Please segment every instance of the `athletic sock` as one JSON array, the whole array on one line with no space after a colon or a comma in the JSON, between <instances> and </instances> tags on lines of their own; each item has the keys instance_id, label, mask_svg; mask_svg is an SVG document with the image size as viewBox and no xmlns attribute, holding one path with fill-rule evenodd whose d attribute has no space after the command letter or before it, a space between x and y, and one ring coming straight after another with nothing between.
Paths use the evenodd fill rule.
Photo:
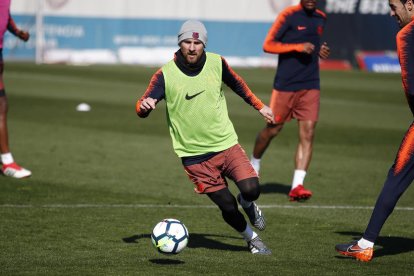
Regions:
<instances>
[{"instance_id":1,"label":"athletic sock","mask_svg":"<svg viewBox=\"0 0 414 276\"><path fill-rule=\"evenodd\" d=\"M292 190L296 188L297 186L302 185L303 185L304 180L306 175L306 171L302 170L295 170L294 173L292 184L291 190L292 188Z\"/></svg>"},{"instance_id":2,"label":"athletic sock","mask_svg":"<svg viewBox=\"0 0 414 276\"><path fill-rule=\"evenodd\" d=\"M369 247L373 248L374 244L374 243L367 240L363 238L361 238L358 242L358 246L363 249L369 248Z\"/></svg>"},{"instance_id":3,"label":"athletic sock","mask_svg":"<svg viewBox=\"0 0 414 276\"><path fill-rule=\"evenodd\" d=\"M239 202L241 206L245 209L249 208L250 207L252 203L251 201L247 201L243 198L241 192L239 195L240 202Z\"/></svg>"},{"instance_id":4,"label":"athletic sock","mask_svg":"<svg viewBox=\"0 0 414 276\"><path fill-rule=\"evenodd\" d=\"M7 165L13 163L14 161L14 160L11 153L9 152L10 153L1 154L1 160L3 165Z\"/></svg>"},{"instance_id":5,"label":"athletic sock","mask_svg":"<svg viewBox=\"0 0 414 276\"><path fill-rule=\"evenodd\" d=\"M259 172L260 168L260 164L261 160L260 158L258 159L254 157L253 156L252 154L251 159L250 161L253 167L257 174Z\"/></svg>"},{"instance_id":6,"label":"athletic sock","mask_svg":"<svg viewBox=\"0 0 414 276\"><path fill-rule=\"evenodd\" d=\"M242 232L240 232L240 233L244 239L244 240L248 242L257 237L258 236L257 233L254 232L249 225L247 225L245 230Z\"/></svg>"}]
</instances>

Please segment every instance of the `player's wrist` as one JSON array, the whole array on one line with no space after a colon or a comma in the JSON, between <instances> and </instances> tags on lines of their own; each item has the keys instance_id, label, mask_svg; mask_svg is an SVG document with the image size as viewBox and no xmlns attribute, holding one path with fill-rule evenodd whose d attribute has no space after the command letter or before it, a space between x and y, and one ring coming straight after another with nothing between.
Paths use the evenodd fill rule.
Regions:
<instances>
[{"instance_id":1,"label":"player's wrist","mask_svg":"<svg viewBox=\"0 0 414 276\"><path fill-rule=\"evenodd\" d=\"M296 51L301 53L305 52L305 43L299 43L301 44L297 44L296 47Z\"/></svg>"},{"instance_id":2,"label":"player's wrist","mask_svg":"<svg viewBox=\"0 0 414 276\"><path fill-rule=\"evenodd\" d=\"M255 106L255 108L259 111L261 111L265 106L265 104L259 100L259 101Z\"/></svg>"}]
</instances>

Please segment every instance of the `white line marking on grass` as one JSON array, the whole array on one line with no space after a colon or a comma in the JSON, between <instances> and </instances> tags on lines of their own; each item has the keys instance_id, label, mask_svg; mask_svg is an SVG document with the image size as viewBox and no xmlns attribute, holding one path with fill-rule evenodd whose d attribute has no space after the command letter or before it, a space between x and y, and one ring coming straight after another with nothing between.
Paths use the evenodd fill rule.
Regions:
<instances>
[{"instance_id":1,"label":"white line marking on grass","mask_svg":"<svg viewBox=\"0 0 414 276\"><path fill-rule=\"evenodd\" d=\"M0 208L65 208L81 209L82 208L147 208L171 208L186 209L190 208L197 209L218 208L214 205L182 205L142 204L54 204L32 205L6 204L1 204ZM329 209L340 209L361 210L359 209L368 210L372 210L374 207L364 206L354 206L332 205L258 205L264 209ZM414 211L414 207L396 207L395 210L408 211Z\"/></svg>"},{"instance_id":2,"label":"white line marking on grass","mask_svg":"<svg viewBox=\"0 0 414 276\"><path fill-rule=\"evenodd\" d=\"M288 208L296 209L300 208L309 209L348 209L357 210L361 209L368 210L373 210L374 208L375 207L363 206L345 206L337 205L339 206L333 205L334 206L326 205L276 205L259 205L262 209L269 208L279 208L290 209ZM414 211L414 207L397 207L393 210L395 210Z\"/></svg>"}]
</instances>

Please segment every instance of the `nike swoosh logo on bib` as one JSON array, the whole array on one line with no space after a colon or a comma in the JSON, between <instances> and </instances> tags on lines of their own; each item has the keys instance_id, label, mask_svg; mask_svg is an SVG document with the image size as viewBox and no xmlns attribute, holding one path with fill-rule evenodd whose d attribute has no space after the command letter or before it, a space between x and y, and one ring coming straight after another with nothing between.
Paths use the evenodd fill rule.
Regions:
<instances>
[{"instance_id":1,"label":"nike swoosh logo on bib","mask_svg":"<svg viewBox=\"0 0 414 276\"><path fill-rule=\"evenodd\" d=\"M201 91L195 94L191 95L190 95L187 93L185 97L186 100L190 100L204 92L206 91L204 90L202 91Z\"/></svg>"}]
</instances>

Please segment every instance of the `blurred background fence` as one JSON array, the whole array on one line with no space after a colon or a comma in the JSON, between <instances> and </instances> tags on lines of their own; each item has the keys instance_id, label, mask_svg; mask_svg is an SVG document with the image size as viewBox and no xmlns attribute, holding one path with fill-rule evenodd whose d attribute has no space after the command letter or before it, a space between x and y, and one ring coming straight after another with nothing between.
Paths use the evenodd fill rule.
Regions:
<instances>
[{"instance_id":1,"label":"blurred background fence","mask_svg":"<svg viewBox=\"0 0 414 276\"><path fill-rule=\"evenodd\" d=\"M207 50L219 53L228 59L233 66L276 66L277 56L263 53L262 44L268 30L280 11L289 5L298 4L297 0L150 0L13 0L11 10L14 19L19 26L30 31L32 38L28 43L19 42L11 34L6 34L4 49L5 59L34 60L38 63L68 63L72 64L113 63L156 65L162 64L171 59L173 52L177 49L176 38L178 29L185 20L192 18L202 20L208 29L208 40ZM371 71L399 71L398 61L395 54L395 37L398 27L394 19L389 16L388 0L318 0L318 7L328 15L328 22L322 38L331 46L332 52L331 59L321 64L322 68L345 69L356 67Z\"/></svg>"}]
</instances>

